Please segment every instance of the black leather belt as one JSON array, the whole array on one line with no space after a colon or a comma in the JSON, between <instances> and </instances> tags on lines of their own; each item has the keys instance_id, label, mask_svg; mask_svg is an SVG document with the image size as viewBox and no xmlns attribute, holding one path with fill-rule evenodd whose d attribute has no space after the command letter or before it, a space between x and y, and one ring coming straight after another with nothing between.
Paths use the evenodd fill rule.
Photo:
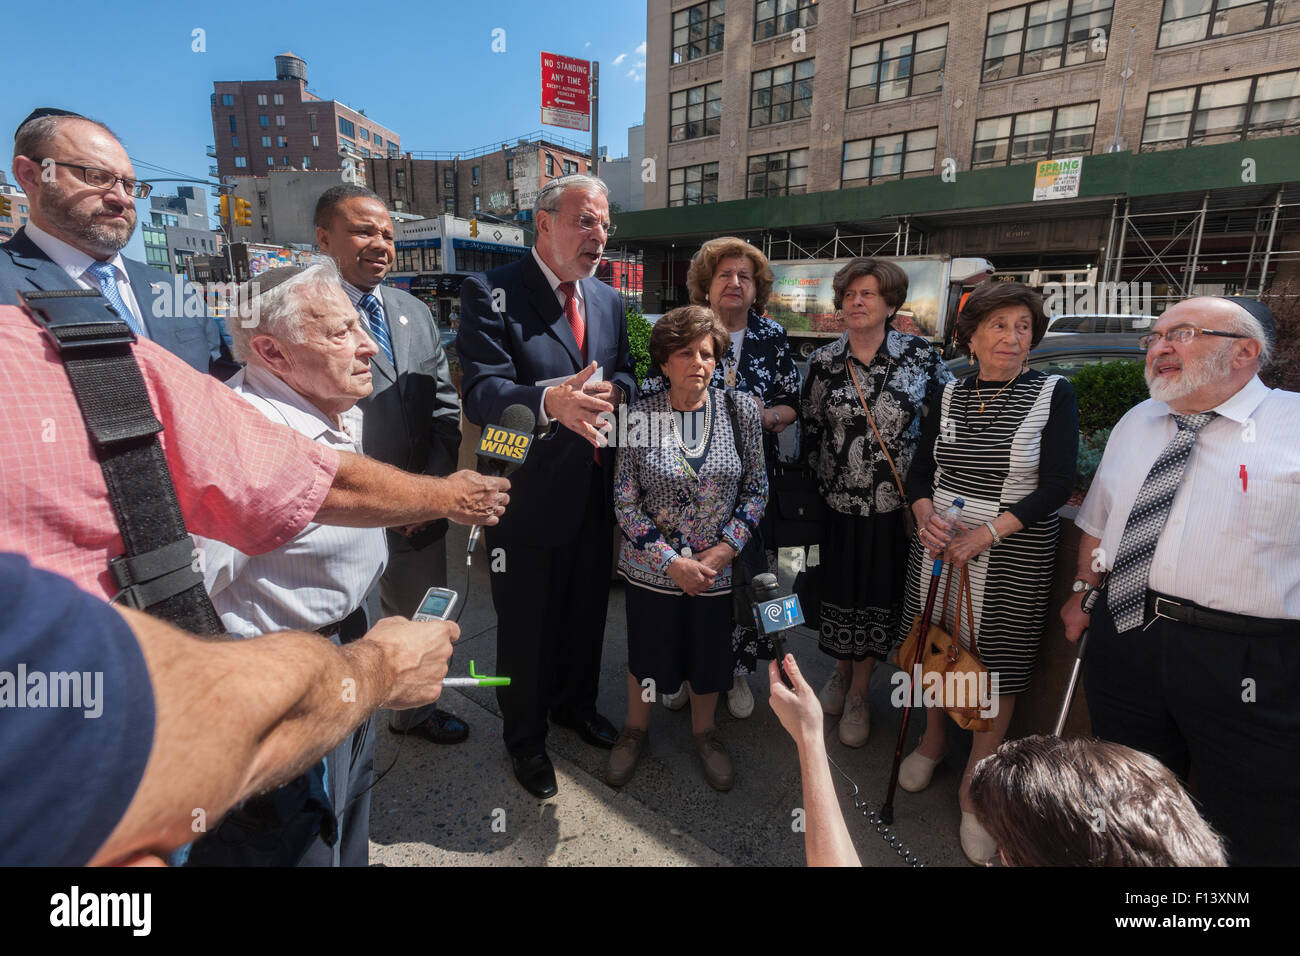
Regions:
<instances>
[{"instance_id":1,"label":"black leather belt","mask_svg":"<svg viewBox=\"0 0 1300 956\"><path fill-rule=\"evenodd\" d=\"M1159 617L1197 627L1230 633L1254 636L1277 637L1300 637L1300 620L1278 619L1269 619L1205 608L1183 598L1176 598L1148 590L1146 598L1146 620L1148 624Z\"/></svg>"},{"instance_id":2,"label":"black leather belt","mask_svg":"<svg viewBox=\"0 0 1300 956\"><path fill-rule=\"evenodd\" d=\"M341 643L347 643L360 637L366 631L365 608L358 608L341 620L317 629L315 633L328 637L341 636ZM347 634L340 634L346 630Z\"/></svg>"}]
</instances>

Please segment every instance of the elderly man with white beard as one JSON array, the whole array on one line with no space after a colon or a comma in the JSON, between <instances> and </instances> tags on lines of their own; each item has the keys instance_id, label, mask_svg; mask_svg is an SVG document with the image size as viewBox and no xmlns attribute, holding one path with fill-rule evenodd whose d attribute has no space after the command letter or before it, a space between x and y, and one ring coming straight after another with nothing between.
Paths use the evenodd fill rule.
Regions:
<instances>
[{"instance_id":1,"label":"elderly man with white beard","mask_svg":"<svg viewBox=\"0 0 1300 956\"><path fill-rule=\"evenodd\" d=\"M1076 523L1082 531L1075 595L1060 612L1071 642L1089 627L1085 688L1094 735L1148 752L1190 783L1209 821L1225 838L1232 865L1297 865L1300 859L1300 673L1300 394L1265 387L1256 373L1268 361L1276 329L1272 313L1257 301L1203 296L1185 301L1166 310L1143 342L1150 399L1131 409L1115 427ZM1111 575L1089 619L1080 602L1107 569Z\"/></svg>"},{"instance_id":2,"label":"elderly man with white beard","mask_svg":"<svg viewBox=\"0 0 1300 956\"><path fill-rule=\"evenodd\" d=\"M323 258L311 266L269 269L241 288L240 317L229 322L236 357L248 364L227 383L262 414L338 451L362 453L362 415L355 405L372 391L371 359L379 350L344 291L334 260ZM285 630L315 631L338 643L349 643L368 631L370 616L363 604L385 568L388 553L384 529L341 527L312 523L285 545L262 555L248 556L219 541L197 538L204 560L205 585L228 633L240 639ZM313 866L365 866L368 861L369 788L373 767L373 726L370 718L326 758L324 783L338 826L338 838L331 846L320 835L292 837L293 823L260 831L252 815L222 825L228 831L195 846L189 862L220 866L255 861L240 848L260 843L266 832L280 834L274 842L285 856L267 862ZM277 808L296 804L282 791L273 801ZM316 813L325 810L317 793Z\"/></svg>"}]
</instances>

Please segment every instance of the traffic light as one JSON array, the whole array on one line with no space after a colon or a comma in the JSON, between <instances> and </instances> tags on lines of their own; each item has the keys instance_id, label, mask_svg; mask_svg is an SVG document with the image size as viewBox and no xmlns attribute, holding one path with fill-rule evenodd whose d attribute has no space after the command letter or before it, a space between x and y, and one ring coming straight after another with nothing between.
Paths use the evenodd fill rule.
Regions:
<instances>
[{"instance_id":1,"label":"traffic light","mask_svg":"<svg viewBox=\"0 0 1300 956\"><path fill-rule=\"evenodd\" d=\"M477 238L478 234L478 222L476 218L470 220L469 227L469 234L471 238Z\"/></svg>"},{"instance_id":2,"label":"traffic light","mask_svg":"<svg viewBox=\"0 0 1300 956\"><path fill-rule=\"evenodd\" d=\"M229 197L223 194L219 198L219 215L220 219L224 225L228 225L230 220Z\"/></svg>"},{"instance_id":3,"label":"traffic light","mask_svg":"<svg viewBox=\"0 0 1300 956\"><path fill-rule=\"evenodd\" d=\"M0 195L0 215L7 217L11 215L12 203L10 199L7 195Z\"/></svg>"},{"instance_id":4,"label":"traffic light","mask_svg":"<svg viewBox=\"0 0 1300 956\"><path fill-rule=\"evenodd\" d=\"M235 225L252 227L251 203L247 200L240 198L236 198L234 214L235 218Z\"/></svg>"}]
</instances>

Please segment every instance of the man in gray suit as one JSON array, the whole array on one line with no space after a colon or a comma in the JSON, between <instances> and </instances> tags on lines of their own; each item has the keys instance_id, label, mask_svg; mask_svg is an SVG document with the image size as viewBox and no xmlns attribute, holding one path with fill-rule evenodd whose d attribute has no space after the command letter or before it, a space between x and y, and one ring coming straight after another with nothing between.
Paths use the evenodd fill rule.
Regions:
<instances>
[{"instance_id":1,"label":"man in gray suit","mask_svg":"<svg viewBox=\"0 0 1300 956\"><path fill-rule=\"evenodd\" d=\"M133 199L148 197L151 186L137 182L127 154L113 133L100 123L63 110L40 108L28 116L15 132L13 174L30 199L30 222L0 247L0 303L17 304L19 291L89 289L99 290L139 337L151 339L200 371L230 374L237 366L225 363L219 329L212 317L185 315L184 294L178 295L169 274L119 254L134 232L136 217Z\"/></svg>"},{"instance_id":2,"label":"man in gray suit","mask_svg":"<svg viewBox=\"0 0 1300 956\"><path fill-rule=\"evenodd\" d=\"M345 291L361 314L380 351L371 360L374 387L371 395L357 404L363 413L362 445L365 455L414 473L443 477L456 470L460 439L460 405L435 321L426 305L406 292L379 284L396 260L393 229L388 211L376 194L359 185L343 184L329 188L318 200L315 215L317 246L337 262ZM429 586L446 586L445 520L388 531L389 563L379 585L384 615L412 616ZM469 727L454 715L430 706L392 714L390 730L397 733L412 733L436 743L457 743L467 738Z\"/></svg>"}]
</instances>

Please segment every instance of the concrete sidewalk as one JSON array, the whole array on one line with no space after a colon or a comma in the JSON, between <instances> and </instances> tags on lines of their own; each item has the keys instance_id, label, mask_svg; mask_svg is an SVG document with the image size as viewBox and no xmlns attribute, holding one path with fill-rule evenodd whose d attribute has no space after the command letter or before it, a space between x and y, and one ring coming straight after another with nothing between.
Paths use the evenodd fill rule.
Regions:
<instances>
[{"instance_id":1,"label":"concrete sidewalk","mask_svg":"<svg viewBox=\"0 0 1300 956\"><path fill-rule=\"evenodd\" d=\"M720 699L717 726L735 767L736 783L729 793L716 793L704 780L693 749L689 712L655 708L648 745L632 780L618 791L601 781L608 753L585 744L574 731L552 726L547 747L557 771L559 796L545 802L534 799L515 782L502 741L500 713L491 690L447 691L440 703L471 724L469 741L443 748L414 737L402 740L386 731L386 715L380 715L376 752L377 772L398 761L374 790L371 823L371 862L384 865L804 865L803 833L793 829L802 803L797 750L768 704L767 673L749 677L757 705L750 719L734 720ZM926 792L896 796L894 834L927 865L968 865L958 843L957 785L969 749L969 735L953 730L948 736L953 747ZM863 788L862 796L874 810L884 800L901 712L889 706L891 667L878 666L872 682L871 739L856 751L839 744L833 717L826 720L829 755ZM468 675L470 658L480 673L495 673L495 619L489 592L486 553L479 545L451 674ZM626 635L623 584L611 588L598 708L618 728L625 714ZM905 865L853 804L851 785L832 770L851 835L864 865ZM788 644L814 688L828 678L834 662L819 651L814 632L801 628L788 633ZM448 540L449 585L466 597L464 565L465 530L454 525ZM905 756L920 735L920 713L914 710Z\"/></svg>"}]
</instances>

